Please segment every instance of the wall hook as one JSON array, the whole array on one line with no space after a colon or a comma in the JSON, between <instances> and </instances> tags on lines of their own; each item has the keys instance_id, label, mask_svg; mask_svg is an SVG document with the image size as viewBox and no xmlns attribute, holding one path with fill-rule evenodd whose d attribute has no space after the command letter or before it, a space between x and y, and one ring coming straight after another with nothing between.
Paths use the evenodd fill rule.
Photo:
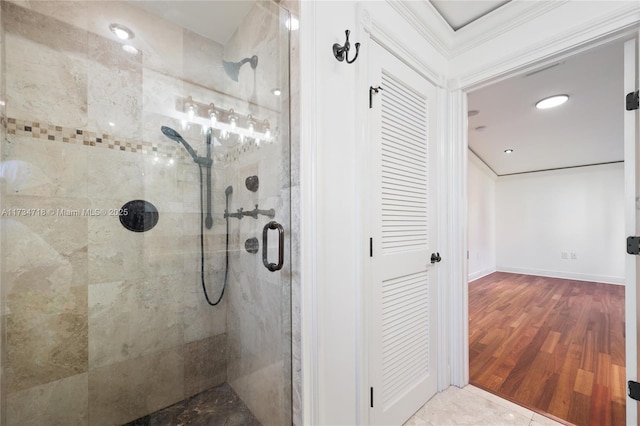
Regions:
<instances>
[{"instance_id":1,"label":"wall hook","mask_svg":"<svg viewBox=\"0 0 640 426\"><path fill-rule=\"evenodd\" d=\"M350 48L350 44L349 39L350 29L345 31L346 36L346 40L344 45L342 46L337 43L333 43L333 53L336 59L341 62L345 60L349 64L353 63L357 59L359 51L360 43L355 43L356 53L352 60L350 60L347 58Z\"/></svg>"}]
</instances>

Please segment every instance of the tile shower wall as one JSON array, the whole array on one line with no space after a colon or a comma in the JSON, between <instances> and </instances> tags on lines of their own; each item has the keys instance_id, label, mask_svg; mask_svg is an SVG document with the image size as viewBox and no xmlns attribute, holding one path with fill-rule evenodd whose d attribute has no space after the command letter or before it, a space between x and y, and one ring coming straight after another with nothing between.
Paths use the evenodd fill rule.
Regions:
<instances>
[{"instance_id":1,"label":"tile shower wall","mask_svg":"<svg viewBox=\"0 0 640 426\"><path fill-rule=\"evenodd\" d=\"M5 295L3 286L1 284L2 280L1 273L4 269L3 254L1 239L0 234L0 424L5 424L5 410L1 409L4 401L3 382L3 368L5 356L5 337L4 314L4 305ZM2 8L0 6L0 159L2 158L3 148L3 141L5 140L6 132L5 125L6 121L5 98L6 100L5 83L5 79L4 42L4 29ZM0 209L2 206L2 198L0 194Z\"/></svg>"},{"instance_id":2,"label":"tile shower wall","mask_svg":"<svg viewBox=\"0 0 640 426\"><path fill-rule=\"evenodd\" d=\"M232 253L228 297L215 309L205 304L199 278L199 217L198 170L179 146L160 135L161 124L180 129L181 114L176 112L176 100L188 97L241 111L249 98L254 116L268 118L282 140L288 140L286 117L279 113L269 89L285 83L276 81L249 82L254 87L229 81L216 67L231 50L124 3L109 2L33 2L2 2L3 44L7 103L2 130L8 133L2 147L2 245L3 337L3 424L121 424L228 380L263 424L284 424L291 419L274 418L274 403L287 407L290 371L289 292L262 266L260 257L241 250L247 237L260 235L264 220L232 221ZM280 201L290 185L288 165L282 166L282 154L288 163L288 144L250 145L217 151L214 197L214 230L206 236L207 279L213 298L218 294L224 273L224 187L234 185L232 208L276 208L278 220L289 228L289 205ZM115 216L75 214L90 209L117 209L129 200L140 198L152 202L160 212L160 221L153 230L138 235L123 228ZM228 45L241 55L249 49L266 60L273 46L253 11L248 14L243 34ZM107 33L100 33L113 19L137 29L138 55L127 55ZM279 179L267 180L255 195L244 189L244 178L249 175L268 176L276 173ZM196 127L180 131L198 151L204 150L203 138ZM276 68L286 66L283 58L276 59ZM258 107L262 99L273 104ZM251 74L245 67L240 78Z\"/></svg>"},{"instance_id":3,"label":"tile shower wall","mask_svg":"<svg viewBox=\"0 0 640 426\"><path fill-rule=\"evenodd\" d=\"M229 288L228 322L228 381L256 417L265 425L291 425L291 301L290 286L283 284L283 278L291 275L291 255L287 250L284 270L277 273L270 272L263 266L260 254L252 254L240 249L231 259L231 281L234 285ZM278 34L273 31L281 31L283 27L277 23L281 18L275 3L261 3L249 12L225 47L225 56L235 60L234 55L246 56L257 55L261 61L258 67L265 66L260 73L241 72L238 84L231 89L241 98L258 98L261 105L277 110L281 101L288 105L288 49L277 49ZM291 234L289 195L291 189L289 144L285 143L263 144L260 150L247 153L236 166L240 173L230 177L236 190L234 201L236 207L252 208L257 203L262 208L272 208L276 211L275 219ZM247 238L256 237L261 243L263 227L272 219L262 217L257 220L244 219L239 223L232 223L234 241L242 249ZM278 140L285 141L289 139L288 117L283 114L272 123ZM261 183L256 194L245 189L244 178L257 174ZM277 261L276 231L270 231L269 236L272 248L269 252L269 262ZM277 87L283 91L279 99L270 92ZM255 116L261 111L251 111ZM270 13L263 12L266 7Z\"/></svg>"}]
</instances>

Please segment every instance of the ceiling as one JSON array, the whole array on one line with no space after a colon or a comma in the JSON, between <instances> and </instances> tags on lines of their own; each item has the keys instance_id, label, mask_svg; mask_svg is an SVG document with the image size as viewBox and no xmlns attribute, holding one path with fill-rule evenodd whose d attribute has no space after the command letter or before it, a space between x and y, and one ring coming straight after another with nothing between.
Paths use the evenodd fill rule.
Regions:
<instances>
[{"instance_id":1,"label":"ceiling","mask_svg":"<svg viewBox=\"0 0 640 426\"><path fill-rule=\"evenodd\" d=\"M172 1L133 1L134 5L203 36L216 42L225 46L236 30L239 24L254 5L255 1L242 0L228 1L205 1L176 0Z\"/></svg>"},{"instance_id":2,"label":"ceiling","mask_svg":"<svg viewBox=\"0 0 640 426\"><path fill-rule=\"evenodd\" d=\"M439 13L454 31L456 31L470 23L493 11L509 2L511 0L458 0L454 1L448 0L429 0Z\"/></svg>"},{"instance_id":3,"label":"ceiling","mask_svg":"<svg viewBox=\"0 0 640 426\"><path fill-rule=\"evenodd\" d=\"M469 148L499 176L527 172L614 162L623 160L623 62L623 42L616 42L566 59L472 92L468 96L468 109L478 111L477 115L469 117ZM535 103L539 100L555 94L569 94L568 102L556 108L541 110L535 108ZM505 149L514 149L513 153L505 154Z\"/></svg>"}]
</instances>

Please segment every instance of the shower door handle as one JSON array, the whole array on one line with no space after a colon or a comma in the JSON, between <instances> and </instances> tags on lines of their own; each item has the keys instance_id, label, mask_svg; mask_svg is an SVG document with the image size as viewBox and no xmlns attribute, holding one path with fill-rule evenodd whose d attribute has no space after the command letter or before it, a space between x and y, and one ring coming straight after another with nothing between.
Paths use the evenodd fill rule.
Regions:
<instances>
[{"instance_id":1,"label":"shower door handle","mask_svg":"<svg viewBox=\"0 0 640 426\"><path fill-rule=\"evenodd\" d=\"M274 220L264 226L263 231L263 239L262 250L263 248L262 258L264 266L270 271L273 272L282 269L284 261L284 230L282 226ZM271 229L278 229L278 264L272 263L268 261L267 253L268 231Z\"/></svg>"}]
</instances>

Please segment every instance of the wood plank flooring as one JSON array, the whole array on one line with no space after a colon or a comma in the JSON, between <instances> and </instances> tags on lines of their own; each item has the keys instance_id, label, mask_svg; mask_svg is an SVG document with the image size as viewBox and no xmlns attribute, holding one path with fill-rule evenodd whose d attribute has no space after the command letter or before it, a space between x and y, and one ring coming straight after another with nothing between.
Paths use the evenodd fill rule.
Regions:
<instances>
[{"instance_id":1,"label":"wood plank flooring","mask_svg":"<svg viewBox=\"0 0 640 426\"><path fill-rule=\"evenodd\" d=\"M625 323L623 286L498 272L469 283L469 340L470 382L476 386L538 412L575 425L624 425L626 392L625 379L625 354L624 333Z\"/></svg>"}]
</instances>

